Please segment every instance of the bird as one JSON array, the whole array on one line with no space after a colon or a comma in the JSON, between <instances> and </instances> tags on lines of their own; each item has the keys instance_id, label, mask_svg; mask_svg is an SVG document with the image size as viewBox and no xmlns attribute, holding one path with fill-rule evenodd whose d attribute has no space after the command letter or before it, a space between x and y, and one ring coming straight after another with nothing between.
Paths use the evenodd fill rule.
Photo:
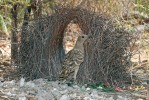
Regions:
<instances>
[{"instance_id":1,"label":"bird","mask_svg":"<svg viewBox=\"0 0 149 100\"><path fill-rule=\"evenodd\" d=\"M69 51L66 55L64 59L64 62L62 64L62 69L59 75L59 80L62 81L73 81L73 83L76 79L77 74L79 69L80 64L84 61L84 48L83 44L88 37L88 35L81 33L83 34L80 34L73 49Z\"/></svg>"}]
</instances>

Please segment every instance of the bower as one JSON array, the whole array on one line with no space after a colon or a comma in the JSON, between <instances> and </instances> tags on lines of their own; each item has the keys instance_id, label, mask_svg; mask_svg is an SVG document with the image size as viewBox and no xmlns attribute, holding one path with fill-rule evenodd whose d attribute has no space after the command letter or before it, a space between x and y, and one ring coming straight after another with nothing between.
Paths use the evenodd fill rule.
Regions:
<instances>
[{"instance_id":1,"label":"bower","mask_svg":"<svg viewBox=\"0 0 149 100\"><path fill-rule=\"evenodd\" d=\"M22 27L22 31L20 47L19 53L20 63L18 70L20 74L29 79L43 78L47 78L51 80L58 80L58 75L61 70L61 65L64 59L65 55L63 45L64 31L68 24L73 20L79 25L84 34L91 36L84 44L85 54L84 62L80 66L80 68L77 77L77 82L90 84L91 83L107 82L111 84L115 84L123 82L130 79L129 74L127 70L130 65L130 54L126 51L130 43L130 38L129 33L122 28L118 27L113 20L101 14L92 12L85 9L79 8L57 8L53 14L47 17L36 20L31 23L27 24L26 26Z\"/></svg>"}]
</instances>

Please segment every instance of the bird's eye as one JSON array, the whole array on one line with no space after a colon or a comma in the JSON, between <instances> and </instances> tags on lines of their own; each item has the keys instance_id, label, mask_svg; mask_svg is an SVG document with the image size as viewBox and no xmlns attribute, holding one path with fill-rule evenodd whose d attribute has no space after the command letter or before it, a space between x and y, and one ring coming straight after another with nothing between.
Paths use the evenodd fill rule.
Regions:
<instances>
[{"instance_id":1,"label":"bird's eye","mask_svg":"<svg viewBox=\"0 0 149 100\"><path fill-rule=\"evenodd\" d=\"M84 38L84 36L81 37Z\"/></svg>"}]
</instances>

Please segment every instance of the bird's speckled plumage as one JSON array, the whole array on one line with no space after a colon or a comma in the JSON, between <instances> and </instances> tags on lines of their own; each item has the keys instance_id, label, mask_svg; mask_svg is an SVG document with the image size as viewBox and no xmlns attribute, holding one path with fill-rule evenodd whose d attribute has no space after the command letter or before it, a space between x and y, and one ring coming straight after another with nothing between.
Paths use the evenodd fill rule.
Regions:
<instances>
[{"instance_id":1,"label":"bird's speckled plumage","mask_svg":"<svg viewBox=\"0 0 149 100\"><path fill-rule=\"evenodd\" d=\"M84 48L83 44L85 40L86 40L88 36L84 34L81 34L78 38L76 42L76 44L73 49L66 54L65 59L62 66L62 70L59 77L61 81L62 80L76 80L76 76L79 69L80 64L84 61Z\"/></svg>"}]
</instances>

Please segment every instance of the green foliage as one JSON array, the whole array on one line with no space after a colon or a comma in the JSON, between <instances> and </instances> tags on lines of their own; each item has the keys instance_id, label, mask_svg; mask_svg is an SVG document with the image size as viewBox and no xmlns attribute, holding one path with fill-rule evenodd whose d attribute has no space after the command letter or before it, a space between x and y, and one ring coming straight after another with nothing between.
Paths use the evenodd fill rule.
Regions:
<instances>
[{"instance_id":1,"label":"green foliage","mask_svg":"<svg viewBox=\"0 0 149 100\"><path fill-rule=\"evenodd\" d=\"M12 17L11 16L11 8L12 8L14 4L18 3L22 5L19 6L18 17L17 15L18 19L18 25L21 26L22 24L22 22L24 14L24 8L31 5L30 4L31 0L0 0L0 13L3 18L3 22L4 22L9 32L10 32L11 26ZM106 13L108 16L113 15L115 15L117 18L121 12L119 6L120 6L119 2L118 2L115 0L107 0L109 1L101 0L91 0L90 2L89 0L87 4L91 4L89 5L96 8L101 12L106 12ZM63 1L55 0L43 0L42 13L42 15L46 15L44 16L51 15L49 14L53 12L53 10L54 6L58 4L62 4L62 2L70 3L74 3L74 6L76 2L75 1L77 0L61 0ZM144 16L142 15L148 15L149 17L149 1L145 0L135 0L134 2L133 0L134 7L135 5L134 9L135 11L139 11L141 14L143 18ZM2 26L2 24L0 24L0 30L3 31Z\"/></svg>"},{"instance_id":2,"label":"green foliage","mask_svg":"<svg viewBox=\"0 0 149 100\"><path fill-rule=\"evenodd\" d=\"M0 12L1 16L0 21L1 19L0 26L0 30L5 33L8 34L5 32L10 32L12 19L11 14L11 10L14 4L19 3L26 6L29 5L30 1L31 0L0 0L0 8L1 6ZM19 10L18 15L18 19L21 19L23 16L23 10L24 12L23 7L20 7Z\"/></svg>"},{"instance_id":3,"label":"green foliage","mask_svg":"<svg viewBox=\"0 0 149 100\"><path fill-rule=\"evenodd\" d=\"M17 21L19 27L21 27L23 20L24 13L24 9L28 6L32 5L30 4L31 0L0 0L0 15L1 13L0 17L1 15L0 22L0 31L4 32L5 34L6 30L10 32L12 19L11 12L11 10L14 4L18 3L20 4L18 10L18 15L17 17L18 21L17 19L18 23ZM43 15L49 15L49 13L51 13L53 8L55 5L55 0L43 0ZM4 28L5 25L5 30Z\"/></svg>"},{"instance_id":4,"label":"green foliage","mask_svg":"<svg viewBox=\"0 0 149 100\"><path fill-rule=\"evenodd\" d=\"M137 11L142 12L146 14L149 14L149 1L145 0L136 0L136 3L135 1Z\"/></svg>"},{"instance_id":5,"label":"green foliage","mask_svg":"<svg viewBox=\"0 0 149 100\"><path fill-rule=\"evenodd\" d=\"M87 86L90 88L101 90L105 92L116 92L113 87L104 85L103 83L98 83L100 84L91 84Z\"/></svg>"}]
</instances>

